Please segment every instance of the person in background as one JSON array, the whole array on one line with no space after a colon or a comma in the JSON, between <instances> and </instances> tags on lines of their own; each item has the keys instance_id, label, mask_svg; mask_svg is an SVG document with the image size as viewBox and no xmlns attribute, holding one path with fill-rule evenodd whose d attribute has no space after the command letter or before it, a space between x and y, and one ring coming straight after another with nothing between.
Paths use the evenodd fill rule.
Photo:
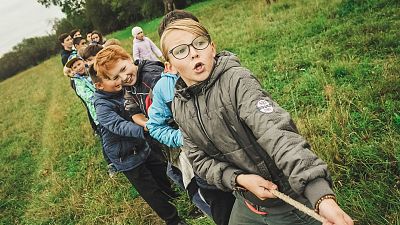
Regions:
<instances>
[{"instance_id":1,"label":"person in background","mask_svg":"<svg viewBox=\"0 0 400 225\"><path fill-rule=\"evenodd\" d=\"M77 55L73 55L68 61L65 66L73 71L74 76L72 78L74 89L76 93L83 101L85 106L89 110L90 117L97 127L98 126L98 122L93 102L94 98L95 87L94 86L85 67L85 62L82 58Z\"/></svg>"},{"instance_id":2,"label":"person in background","mask_svg":"<svg viewBox=\"0 0 400 225\"><path fill-rule=\"evenodd\" d=\"M92 31L91 33L90 31L86 33L86 38L88 44L89 42L89 45L92 41L91 37Z\"/></svg>"},{"instance_id":3,"label":"person in background","mask_svg":"<svg viewBox=\"0 0 400 225\"><path fill-rule=\"evenodd\" d=\"M104 39L102 34L98 31L94 30L93 32L92 30L91 37L91 43L93 43L103 45L104 43Z\"/></svg>"},{"instance_id":4,"label":"person in background","mask_svg":"<svg viewBox=\"0 0 400 225\"><path fill-rule=\"evenodd\" d=\"M183 150L192 164L195 172L209 183L215 185L222 190L234 191L236 199L230 218L230 225L243 224L321 224L315 220L274 196L269 190L278 190L313 209L326 219L324 225L340 224L345 225L354 225L352 220L338 205L332 188L332 182L326 164L311 151L311 147L298 131L289 114L276 103L262 88L250 71L240 65L239 59L231 53L227 52L216 53L216 47L204 25L189 19L181 19L168 25L161 37L161 48L168 65L179 73L180 77L175 85L176 91L172 111L183 137Z\"/></svg>"},{"instance_id":5,"label":"person in background","mask_svg":"<svg viewBox=\"0 0 400 225\"><path fill-rule=\"evenodd\" d=\"M143 31L141 27L133 27L132 29L133 43L133 56L134 60L144 60L159 61L159 58L163 59L162 54L160 50L149 38L145 37Z\"/></svg>"},{"instance_id":6,"label":"person in background","mask_svg":"<svg viewBox=\"0 0 400 225\"><path fill-rule=\"evenodd\" d=\"M70 55L76 54L76 52L77 51L73 50L73 40L69 34L65 33L62 33L58 38L59 41L62 46L61 56L61 60L63 67L66 64Z\"/></svg>"},{"instance_id":7,"label":"person in background","mask_svg":"<svg viewBox=\"0 0 400 225\"><path fill-rule=\"evenodd\" d=\"M74 29L70 32L69 36L70 35L73 39L78 37L82 37L80 30L81 29Z\"/></svg>"},{"instance_id":8,"label":"person in background","mask_svg":"<svg viewBox=\"0 0 400 225\"><path fill-rule=\"evenodd\" d=\"M79 51L82 49L87 47L87 44L86 39L85 39L81 37L76 37L73 39L73 43L74 47L78 53L79 55Z\"/></svg>"},{"instance_id":9,"label":"person in background","mask_svg":"<svg viewBox=\"0 0 400 225\"><path fill-rule=\"evenodd\" d=\"M103 49L103 46L101 45L90 45L85 48L80 50L79 52L79 56L83 59L84 59L85 63L87 66L88 69L91 65L93 65L95 61L95 57L98 52Z\"/></svg>"}]
</instances>

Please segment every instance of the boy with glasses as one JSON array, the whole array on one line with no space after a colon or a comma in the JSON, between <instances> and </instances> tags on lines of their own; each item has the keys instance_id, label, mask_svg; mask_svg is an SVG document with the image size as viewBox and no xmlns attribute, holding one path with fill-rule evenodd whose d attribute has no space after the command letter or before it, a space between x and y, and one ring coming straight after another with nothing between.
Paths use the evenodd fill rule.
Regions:
<instances>
[{"instance_id":1,"label":"boy with glasses","mask_svg":"<svg viewBox=\"0 0 400 225\"><path fill-rule=\"evenodd\" d=\"M238 58L230 52L222 52L217 54L215 45L211 40L208 32L203 25L192 20L183 19L170 24L161 37L161 48L168 65L179 73L180 77L176 84L176 94L173 105L174 117L182 132L183 140L183 149L193 166L194 171L201 177L222 190L234 192L236 199L230 218L229 224L285 224L289 225L300 224L322 224L272 195L270 191L277 189L313 209L326 219L323 225L334 224L353 225L353 221L338 205L332 188L332 182L326 164L310 150L310 146L299 133L289 114L276 103L271 98L262 88L260 84L249 71L241 66Z\"/></svg>"}]
</instances>

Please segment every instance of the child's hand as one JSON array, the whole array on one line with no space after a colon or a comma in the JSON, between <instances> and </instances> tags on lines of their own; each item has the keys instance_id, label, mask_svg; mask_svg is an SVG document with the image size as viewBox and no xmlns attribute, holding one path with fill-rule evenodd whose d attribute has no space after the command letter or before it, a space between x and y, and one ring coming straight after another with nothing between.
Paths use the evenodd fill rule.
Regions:
<instances>
[{"instance_id":1,"label":"child's hand","mask_svg":"<svg viewBox=\"0 0 400 225\"><path fill-rule=\"evenodd\" d=\"M63 71L64 75L68 77L73 77L73 73L71 68L65 67L64 66Z\"/></svg>"},{"instance_id":2,"label":"child's hand","mask_svg":"<svg viewBox=\"0 0 400 225\"><path fill-rule=\"evenodd\" d=\"M271 182L265 179L258 175L252 174L241 174L237 176L236 181L238 184L248 190L254 194L259 198L262 200L264 200L268 198L276 198L273 194L268 191L277 189L277 186Z\"/></svg>"},{"instance_id":3,"label":"child's hand","mask_svg":"<svg viewBox=\"0 0 400 225\"><path fill-rule=\"evenodd\" d=\"M323 225L353 225L354 223L352 219L341 209L333 199L325 199L320 203L319 208L319 214L328 220L323 223Z\"/></svg>"},{"instance_id":4,"label":"child's hand","mask_svg":"<svg viewBox=\"0 0 400 225\"><path fill-rule=\"evenodd\" d=\"M147 127L146 129L145 124L148 120L145 116L144 114L140 113L141 114L136 114L132 116L132 118L133 122L137 124L138 125L143 127L145 131L147 131Z\"/></svg>"}]
</instances>

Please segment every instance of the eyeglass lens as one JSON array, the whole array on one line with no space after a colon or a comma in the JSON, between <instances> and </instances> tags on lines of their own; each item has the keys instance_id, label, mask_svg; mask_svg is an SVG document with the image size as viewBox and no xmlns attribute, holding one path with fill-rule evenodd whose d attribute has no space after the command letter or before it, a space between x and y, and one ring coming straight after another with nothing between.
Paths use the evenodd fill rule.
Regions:
<instances>
[{"instance_id":1,"label":"eyeglass lens","mask_svg":"<svg viewBox=\"0 0 400 225\"><path fill-rule=\"evenodd\" d=\"M199 36L193 40L191 44L185 44L179 45L174 48L171 50L171 54L177 59L182 59L186 58L189 54L190 50L190 46L192 46L197 50L202 50L208 47L208 46L210 42L208 37L206 36Z\"/></svg>"}]
</instances>

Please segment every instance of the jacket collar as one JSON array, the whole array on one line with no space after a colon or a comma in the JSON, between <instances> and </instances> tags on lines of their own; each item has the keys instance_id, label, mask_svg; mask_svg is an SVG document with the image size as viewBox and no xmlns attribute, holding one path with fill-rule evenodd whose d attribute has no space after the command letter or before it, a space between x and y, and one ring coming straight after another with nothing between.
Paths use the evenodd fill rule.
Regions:
<instances>
[{"instance_id":1,"label":"jacket collar","mask_svg":"<svg viewBox=\"0 0 400 225\"><path fill-rule=\"evenodd\" d=\"M106 98L118 98L122 97L124 92L123 89L121 91L115 92L108 92L101 90L97 89L95 93L95 94L97 97Z\"/></svg>"}]
</instances>

